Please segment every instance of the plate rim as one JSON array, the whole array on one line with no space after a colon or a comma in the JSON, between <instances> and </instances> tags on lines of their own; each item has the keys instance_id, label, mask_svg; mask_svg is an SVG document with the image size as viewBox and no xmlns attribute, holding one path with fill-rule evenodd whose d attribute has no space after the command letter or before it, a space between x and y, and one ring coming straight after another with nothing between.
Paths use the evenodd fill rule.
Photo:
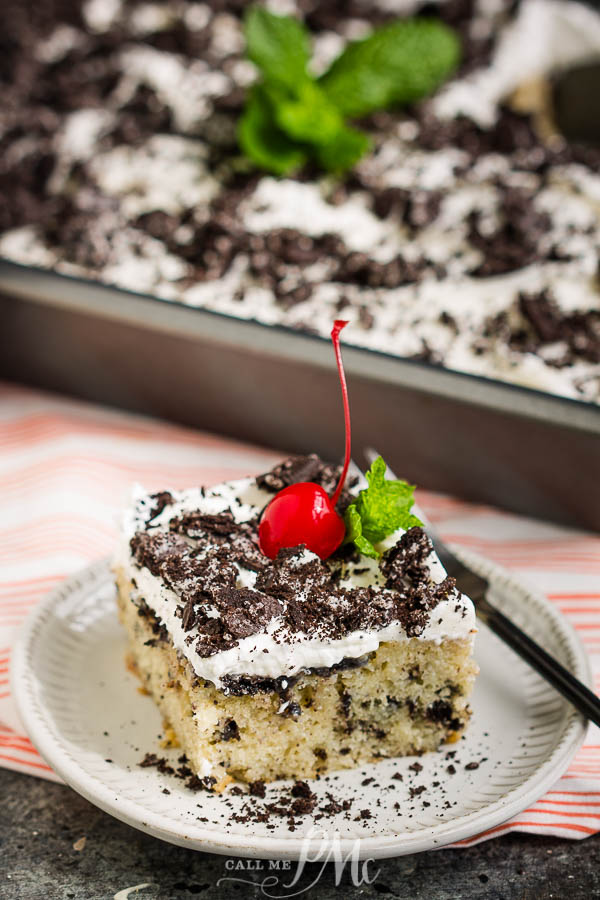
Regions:
<instances>
[{"instance_id":1,"label":"plate rim","mask_svg":"<svg viewBox=\"0 0 600 900\"><path fill-rule=\"evenodd\" d=\"M28 651L35 643L58 602L73 590L80 589L82 579L95 583L105 577L110 569L110 558L104 558L88 565L62 580L29 613L20 629L14 646L11 670L11 690L26 732L39 753L68 786L99 808L128 825L167 842L205 852L246 857L296 860L308 846L313 853L317 846L327 848L322 835L308 843L306 837L277 838L273 836L229 835L210 827L193 825L189 827L191 836L171 826L165 826L162 816L132 799L114 796L115 792L98 777L65 754L60 741L54 734L43 707L39 704L32 676L27 664ZM458 824L453 820L413 832L386 836L344 837L334 831L331 836L344 855L350 852L359 841L359 858L381 859L435 849L475 836L505 822L539 799L561 776L584 741L589 723L573 709L568 710L561 737L549 757L507 798L502 798L478 810L460 817ZM543 607L547 616L566 639L573 661L573 671L587 686L591 686L591 668L588 655L574 627L542 594L522 582L502 567L475 553L453 547L466 563L510 590L515 589Z\"/></svg>"}]
</instances>

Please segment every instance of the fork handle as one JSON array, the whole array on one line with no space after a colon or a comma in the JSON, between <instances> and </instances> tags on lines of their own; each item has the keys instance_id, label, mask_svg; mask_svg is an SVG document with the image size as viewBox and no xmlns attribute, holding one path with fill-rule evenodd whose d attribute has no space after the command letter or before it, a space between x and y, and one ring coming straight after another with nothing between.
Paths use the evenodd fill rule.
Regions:
<instances>
[{"instance_id":1,"label":"fork handle","mask_svg":"<svg viewBox=\"0 0 600 900\"><path fill-rule=\"evenodd\" d=\"M506 643L535 670L541 675L581 713L596 725L600 726L600 700L597 696L538 644L527 635L488 600L484 597L479 599L476 606L478 615L485 624Z\"/></svg>"}]
</instances>

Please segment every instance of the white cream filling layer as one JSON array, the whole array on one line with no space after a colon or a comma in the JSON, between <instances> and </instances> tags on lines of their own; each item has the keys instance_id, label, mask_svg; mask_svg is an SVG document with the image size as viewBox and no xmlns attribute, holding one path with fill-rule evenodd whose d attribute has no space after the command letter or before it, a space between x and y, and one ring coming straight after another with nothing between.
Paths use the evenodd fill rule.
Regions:
<instances>
[{"instance_id":1,"label":"white cream filling layer","mask_svg":"<svg viewBox=\"0 0 600 900\"><path fill-rule=\"evenodd\" d=\"M115 563L127 578L135 582L134 598L143 599L167 630L175 647L189 662L197 675L221 688L223 677L229 675L249 675L273 678L291 676L306 668L329 668L347 658L354 659L377 650L381 642L399 642L409 639L399 621L378 629L360 629L334 640L302 634L287 635L284 642L280 636L283 622L280 617L273 618L264 631L240 640L236 646L207 657L200 655L195 648L195 631L185 632L176 611L182 602L174 591L145 567L140 568L130 555L129 541L135 532L143 528L153 503L149 496L137 490L134 505L125 518L122 544ZM206 514L214 514L230 510L237 522L246 521L267 503L273 495L257 489L251 478L214 487L204 495L196 489L179 493L172 492L176 502L153 521L151 530L160 531L173 516L198 510ZM467 597L457 594L449 599L441 602L431 611L429 621L418 639L439 644L445 640L472 639L476 629L473 604ZM356 568L367 570L355 575L349 573L341 583L346 587L376 584L379 572L377 562L363 557ZM437 557L431 555L430 566L432 576L438 584L446 574ZM252 587L256 577L254 572L240 568L239 585ZM399 532L385 540L386 546L392 546L403 533ZM301 562L315 558L306 550ZM186 640L191 635L191 644Z\"/></svg>"}]
</instances>

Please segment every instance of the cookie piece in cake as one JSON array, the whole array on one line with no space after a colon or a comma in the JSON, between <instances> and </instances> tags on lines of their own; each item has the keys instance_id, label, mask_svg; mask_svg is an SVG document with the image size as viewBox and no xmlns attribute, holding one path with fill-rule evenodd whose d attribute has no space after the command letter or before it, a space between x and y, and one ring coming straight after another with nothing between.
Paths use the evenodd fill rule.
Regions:
<instances>
[{"instance_id":1,"label":"cookie piece in cake","mask_svg":"<svg viewBox=\"0 0 600 900\"><path fill-rule=\"evenodd\" d=\"M347 543L324 561L303 546L282 550L272 561L259 550L258 525L261 513L280 487L298 480L309 467L311 480L328 487L335 482L335 470L312 457L287 461L265 475L202 489L148 495L139 491L125 520L120 551L115 562L121 620L127 632L131 659L141 679L180 741L194 772L211 784L222 784L225 776L247 781L311 777L322 771L354 767L371 760L433 750L459 735L469 719L468 699L477 670L472 655L475 619L472 601L459 593L438 560L423 529L417 526L393 534L378 545L381 558L365 557ZM348 504L356 487L342 494L341 505Z\"/></svg>"}]
</instances>

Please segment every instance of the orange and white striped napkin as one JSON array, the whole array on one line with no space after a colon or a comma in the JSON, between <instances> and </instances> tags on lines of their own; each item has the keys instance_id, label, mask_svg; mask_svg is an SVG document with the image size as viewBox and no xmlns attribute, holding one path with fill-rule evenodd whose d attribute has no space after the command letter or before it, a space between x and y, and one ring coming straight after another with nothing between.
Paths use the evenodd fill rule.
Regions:
<instances>
[{"instance_id":1,"label":"orange and white striped napkin","mask_svg":"<svg viewBox=\"0 0 600 900\"><path fill-rule=\"evenodd\" d=\"M117 514L128 498L132 481L151 489L213 483L269 468L280 457L272 452L203 433L14 386L0 383L0 682L0 766L58 781L27 739L11 698L9 680L11 651L18 628L30 609L63 578L95 559L110 554L115 543ZM600 686L600 538L422 491L418 501L446 539L472 549L510 570L556 604L578 631L591 656L597 691ZM513 830L580 838L600 831L600 730L591 726L585 744L567 772L546 796L514 819L460 844L464 846Z\"/></svg>"}]
</instances>

